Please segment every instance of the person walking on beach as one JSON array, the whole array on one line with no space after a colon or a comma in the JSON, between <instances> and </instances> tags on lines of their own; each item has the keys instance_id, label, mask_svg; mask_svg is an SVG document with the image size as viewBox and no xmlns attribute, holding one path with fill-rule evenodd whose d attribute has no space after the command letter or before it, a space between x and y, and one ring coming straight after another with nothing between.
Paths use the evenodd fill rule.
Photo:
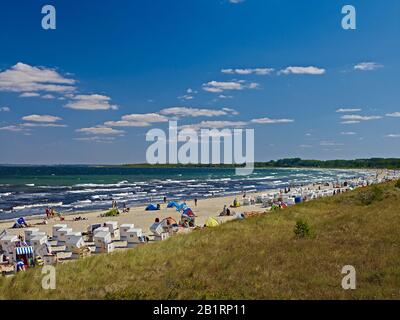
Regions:
<instances>
[{"instance_id":1,"label":"person walking on beach","mask_svg":"<svg viewBox=\"0 0 400 320\"><path fill-rule=\"evenodd\" d=\"M196 198L195 197L194 202L196 207L197 207L197 203L198 199Z\"/></svg>"},{"instance_id":2,"label":"person walking on beach","mask_svg":"<svg viewBox=\"0 0 400 320\"><path fill-rule=\"evenodd\" d=\"M167 197L165 196L164 195L163 200L164 204L168 203L167 202Z\"/></svg>"}]
</instances>

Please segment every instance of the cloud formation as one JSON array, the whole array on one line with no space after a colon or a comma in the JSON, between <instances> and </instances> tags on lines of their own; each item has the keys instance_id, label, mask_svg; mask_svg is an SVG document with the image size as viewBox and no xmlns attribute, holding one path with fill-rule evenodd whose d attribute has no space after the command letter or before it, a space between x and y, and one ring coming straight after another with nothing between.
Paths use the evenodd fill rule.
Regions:
<instances>
[{"instance_id":1,"label":"cloud formation","mask_svg":"<svg viewBox=\"0 0 400 320\"><path fill-rule=\"evenodd\" d=\"M19 62L17 64L4 71L0 72L0 91L15 92L29 93L31 94L38 91L53 92L62 93L74 91L76 81L73 79L66 78L53 69L42 67L35 67Z\"/></svg>"},{"instance_id":2,"label":"cloud formation","mask_svg":"<svg viewBox=\"0 0 400 320\"><path fill-rule=\"evenodd\" d=\"M253 119L252 118L251 123L262 124L276 124L291 123L295 121L292 119L273 119L266 117L264 118Z\"/></svg>"},{"instance_id":3,"label":"cloud formation","mask_svg":"<svg viewBox=\"0 0 400 320\"><path fill-rule=\"evenodd\" d=\"M339 108L341 109L337 109L336 112L339 113L349 113L360 112L363 110L359 108Z\"/></svg>"},{"instance_id":4,"label":"cloud formation","mask_svg":"<svg viewBox=\"0 0 400 320\"><path fill-rule=\"evenodd\" d=\"M379 69L383 67L384 66L380 64L375 62L363 62L358 64L357 63L354 67L354 70L361 71L373 71Z\"/></svg>"},{"instance_id":5,"label":"cloud formation","mask_svg":"<svg viewBox=\"0 0 400 320\"><path fill-rule=\"evenodd\" d=\"M93 94L85 95L81 94L79 95L71 96L72 101L68 102L64 107L77 110L87 110L91 111L98 110L117 110L118 108L117 106L110 103L111 98L105 95Z\"/></svg>"},{"instance_id":6,"label":"cloud formation","mask_svg":"<svg viewBox=\"0 0 400 320\"><path fill-rule=\"evenodd\" d=\"M290 75L288 74L305 75L322 75L326 73L326 70L322 68L320 68L313 66L304 67L296 66L290 66L280 71L279 70L279 74Z\"/></svg>"},{"instance_id":7,"label":"cloud formation","mask_svg":"<svg viewBox=\"0 0 400 320\"><path fill-rule=\"evenodd\" d=\"M202 85L203 90L212 93L221 93L225 91L232 90L256 89L259 88L259 84L254 82L248 83L246 81L242 80L234 80L230 81L225 81L227 82L219 81L211 81Z\"/></svg>"},{"instance_id":8,"label":"cloud formation","mask_svg":"<svg viewBox=\"0 0 400 320\"><path fill-rule=\"evenodd\" d=\"M97 127L92 127L77 129L76 132L83 133L90 135L120 135L124 134L124 131L122 130L117 130L109 127L101 126L95 126Z\"/></svg>"},{"instance_id":9,"label":"cloud formation","mask_svg":"<svg viewBox=\"0 0 400 320\"><path fill-rule=\"evenodd\" d=\"M229 68L231 69L222 69L221 72L225 74L229 74L246 75L254 74L257 75L267 75L271 74L274 70L273 68L253 68L237 69L233 69Z\"/></svg>"},{"instance_id":10,"label":"cloud formation","mask_svg":"<svg viewBox=\"0 0 400 320\"><path fill-rule=\"evenodd\" d=\"M56 116L46 115L40 115L32 114L34 115L25 116L21 119L25 121L35 122L39 122L52 123L62 120L62 118Z\"/></svg>"}]
</instances>

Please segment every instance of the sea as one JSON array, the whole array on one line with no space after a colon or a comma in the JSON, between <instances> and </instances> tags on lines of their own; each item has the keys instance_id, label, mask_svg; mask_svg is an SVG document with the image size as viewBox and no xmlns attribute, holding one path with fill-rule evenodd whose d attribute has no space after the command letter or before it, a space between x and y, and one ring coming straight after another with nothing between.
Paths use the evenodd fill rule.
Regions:
<instances>
[{"instance_id":1,"label":"sea","mask_svg":"<svg viewBox=\"0 0 400 320\"><path fill-rule=\"evenodd\" d=\"M266 168L255 169L251 176L239 176L235 174L235 170L230 168L147 168L125 167L77 166L0 166L0 220L44 214L46 207L50 207L64 214L86 211L109 209L114 199L121 206L124 202L128 207L162 202L164 195L169 200L185 200L241 194L245 192L252 192L320 182L327 182L344 181L352 178L369 176L373 173L367 171L324 169L288 169Z\"/></svg>"}]
</instances>

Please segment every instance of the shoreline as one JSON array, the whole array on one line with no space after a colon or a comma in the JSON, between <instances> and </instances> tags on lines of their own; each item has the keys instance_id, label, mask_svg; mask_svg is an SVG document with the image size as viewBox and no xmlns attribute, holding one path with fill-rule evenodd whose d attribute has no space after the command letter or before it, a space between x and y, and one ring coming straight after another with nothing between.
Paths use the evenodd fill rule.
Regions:
<instances>
[{"instance_id":1,"label":"shoreline","mask_svg":"<svg viewBox=\"0 0 400 320\"><path fill-rule=\"evenodd\" d=\"M161 219L168 217L172 217L179 222L181 214L174 209L167 209L165 204L161 204L161 210L155 211L145 211L145 205L141 205L135 206L131 206L129 213L122 213L118 216L114 217L100 217L100 215L109 209L100 210L80 211L63 214L65 220L61 221L59 217L49 219L45 219L45 215L36 215L26 216L26 220L33 226L50 235L52 226L58 223L64 223L77 232L81 232L86 231L88 225L95 223L103 223L107 221L117 221L119 225L127 223L134 223L136 228L141 228L147 234L151 225L157 217ZM234 213L239 213L266 210L259 204L244 206L232 209L232 216L228 217L219 217L219 214L225 205L229 206L236 197L241 202L243 193L240 191L236 194L210 197L206 198L199 198L197 207L192 199L187 199L186 203L196 213L196 225L203 225L205 221L209 217L217 217L220 223L233 218ZM16 219L9 219L5 220L0 220L0 229L7 229L11 234L22 235L24 229L11 229ZM254 198L261 194L278 193L283 188L273 188L260 191L245 193ZM387 170L359 169L362 171L376 174L379 178L383 179L392 170ZM301 188L311 190L315 190L317 186L323 186L326 182L304 184ZM361 178L349 179L347 181L357 181L361 179L365 181L366 177ZM73 217L81 217L86 220L73 221ZM39 224L46 220L48 224Z\"/></svg>"},{"instance_id":2,"label":"shoreline","mask_svg":"<svg viewBox=\"0 0 400 320\"><path fill-rule=\"evenodd\" d=\"M391 169L352 169L330 168L306 168L298 167L289 168L281 167L279 168L272 168L279 170L303 170L303 169L319 171L320 170L348 171L361 172L366 172L380 175L381 171L387 172L392 171ZM273 188L266 188L262 190L254 191L250 191L243 190L234 192L230 195L216 195L209 197L198 197L198 201L204 201L210 199L227 198L234 197L238 197L243 194L243 191L246 191L246 194L251 195L257 195L262 193L275 192L285 187L277 188L271 187ZM88 210L81 210L66 212L60 212L62 216L66 217L70 216L79 215L85 215L93 213L104 212L108 211L110 208L106 209ZM46 216L43 212L43 214L33 214L25 215L21 214L25 219L27 221L34 221L40 219L42 220L46 218ZM18 217L12 218L0 219L0 229L3 223L14 223ZM300 185L292 184L288 184L288 186L293 187L304 187L306 188L311 186L316 183L309 183L307 184L298 184ZM133 209L143 207L147 205L146 203L136 203L138 204L131 205L129 209ZM180 201L179 197L172 197L167 201ZM187 201L193 201L193 198L187 197ZM256 168L259 169L272 169L265 166L265 168ZM324 183L331 181L321 182L321 184ZM152 202L149 199L148 203Z\"/></svg>"}]
</instances>

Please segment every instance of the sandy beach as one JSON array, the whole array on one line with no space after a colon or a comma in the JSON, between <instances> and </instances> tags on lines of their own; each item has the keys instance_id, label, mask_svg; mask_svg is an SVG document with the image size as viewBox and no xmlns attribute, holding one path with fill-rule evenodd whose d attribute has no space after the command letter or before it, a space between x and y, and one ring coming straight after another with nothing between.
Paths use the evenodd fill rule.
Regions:
<instances>
[{"instance_id":1,"label":"sandy beach","mask_svg":"<svg viewBox=\"0 0 400 320\"><path fill-rule=\"evenodd\" d=\"M161 210L157 211L145 211L145 206L130 208L129 213L122 213L116 217L100 217L100 215L106 211L81 212L65 216L65 220L61 222L66 224L76 232L82 232L87 230L87 226L94 223L103 223L107 221L118 221L119 225L126 223L133 223L138 228L142 228L145 233L148 233L151 225L157 218L164 219L162 218L172 217L179 222L181 214L174 208L166 208L166 204L161 204ZM194 201L187 201L187 205L192 208L197 217L196 222L197 225L203 225L207 218L211 216L215 217L219 215L225 205L230 206L235 198L235 196L221 197L198 200L197 206L194 205ZM33 225L49 235L51 235L53 225L60 223L60 218L56 217L48 220L48 225L36 225L44 220L43 216L39 217L31 217L28 221L29 224ZM0 222L0 229L8 229L10 233L18 235L23 233L25 229L10 229L15 221L8 221L4 222ZM236 209L232 209L232 212L257 211L263 210L260 204L255 205L245 206ZM73 221L74 217L80 216L88 220ZM233 218L231 217L217 217L222 222ZM255 193L250 196L257 196Z\"/></svg>"},{"instance_id":2,"label":"sandy beach","mask_svg":"<svg viewBox=\"0 0 400 320\"><path fill-rule=\"evenodd\" d=\"M172 217L179 222L181 214L174 208L166 208L166 204L161 204L161 210L157 211L145 211L145 206L135 207L131 207L129 213L122 213L122 209L120 210L121 214L116 217L101 217L99 216L107 210L87 212L78 212L64 216L65 220L60 222L59 216L51 219L46 219L47 225L40 224L44 221L44 216L30 216L27 220L30 225L36 227L51 236L52 226L61 222L67 224L69 228L72 228L74 232L86 232L88 225L96 223L103 223L107 221L117 221L119 225L127 223L133 223L136 228L141 228L145 234L149 234L149 228L157 218L164 219L162 218ZM242 195L232 195L221 197L213 197L198 200L197 206L195 206L194 201L190 200L186 202L196 215L196 225L203 226L208 217L216 217L221 222L231 220L234 213L241 213L255 211L265 211L261 204L257 204L231 209L232 215L228 217L218 217L223 209L224 205L228 207L232 204L235 198L242 201ZM9 233L17 235L23 234L24 229L13 229L11 228L15 220L9 220L0 222L0 230L7 229ZM279 189L270 189L263 192L253 193L249 193L246 195L254 198L259 194L279 192ZM311 184L302 187L306 189L314 190L321 186L322 189L330 187L324 187L323 184ZM370 170L380 178L384 178L387 173L387 170ZM84 218L86 220L74 221L75 216Z\"/></svg>"}]
</instances>

